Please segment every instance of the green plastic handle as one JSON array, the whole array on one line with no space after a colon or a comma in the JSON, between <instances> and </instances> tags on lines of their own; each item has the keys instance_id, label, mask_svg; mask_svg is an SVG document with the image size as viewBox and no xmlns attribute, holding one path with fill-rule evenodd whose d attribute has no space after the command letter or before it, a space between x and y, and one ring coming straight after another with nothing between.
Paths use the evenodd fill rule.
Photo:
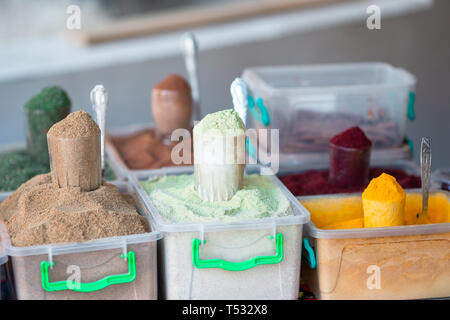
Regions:
<instances>
[{"instance_id":1,"label":"green plastic handle","mask_svg":"<svg viewBox=\"0 0 450 320\"><path fill-rule=\"evenodd\" d=\"M270 117L267 109L263 102L264 101L260 98L257 99L256 104L259 109L259 113L256 109L255 106L255 102L252 96L249 95L247 99L248 101L248 105L250 113L253 117L262 122L264 126L268 126L270 123Z\"/></svg>"},{"instance_id":2,"label":"green plastic handle","mask_svg":"<svg viewBox=\"0 0 450 320\"><path fill-rule=\"evenodd\" d=\"M135 255L133 251L129 251L127 254L128 265L129 267L129 272L125 274L107 276L104 278L95 282L89 283L79 283L75 281L71 280L63 281L59 281L51 283L49 280L49 267L52 265L46 261L41 261L41 266L42 286L44 290L49 292L56 291L69 290L81 292L92 292L100 290L114 284L128 283L134 281L136 277L136 272ZM120 258L124 258L123 253Z\"/></svg>"},{"instance_id":3,"label":"green plastic handle","mask_svg":"<svg viewBox=\"0 0 450 320\"><path fill-rule=\"evenodd\" d=\"M240 271L247 270L254 267L258 265L269 264L275 264L280 263L283 259L283 236L281 233L277 233L275 239L276 237L276 254L272 256L261 256L250 259L246 261L238 262L230 262L225 260L219 259L213 259L201 260L199 257L199 247L201 243L201 240L194 238L192 247L193 261L194 266L199 269L204 268L220 268L224 270L231 271Z\"/></svg>"}]
</instances>

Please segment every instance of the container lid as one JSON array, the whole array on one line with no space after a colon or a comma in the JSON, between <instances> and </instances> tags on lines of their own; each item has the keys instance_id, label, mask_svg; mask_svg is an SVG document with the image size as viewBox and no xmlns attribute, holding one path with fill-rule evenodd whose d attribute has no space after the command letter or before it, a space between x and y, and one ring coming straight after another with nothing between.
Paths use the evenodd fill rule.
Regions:
<instances>
[{"instance_id":1,"label":"container lid","mask_svg":"<svg viewBox=\"0 0 450 320\"><path fill-rule=\"evenodd\" d=\"M379 160L375 161L371 161L370 168L379 167L390 169L402 170L410 175L415 175L420 176L421 173L420 168L414 161L408 160ZM329 170L329 162L307 162L309 163L293 164L286 166L280 166L279 170L277 174L280 176L288 174L301 173L311 170Z\"/></svg>"},{"instance_id":2,"label":"container lid","mask_svg":"<svg viewBox=\"0 0 450 320\"><path fill-rule=\"evenodd\" d=\"M294 213L292 216L278 217L270 217L258 219L246 220L226 223L222 222L188 223L174 223L166 222L152 203L147 193L144 189L140 181L146 180L150 178L159 177L166 175L183 174L193 174L194 169L192 165L175 168L162 168L155 172L150 176L137 178L134 174L130 174L128 178L130 182L137 191L150 212L151 216L154 221L158 231L169 232L190 232L194 231L205 232L211 232L237 230L243 230L269 228L273 228L277 226L306 224L310 219L310 214L274 174L268 175L276 186L279 187L290 202ZM263 167L258 165L246 165L246 174L260 174Z\"/></svg>"},{"instance_id":3,"label":"container lid","mask_svg":"<svg viewBox=\"0 0 450 320\"><path fill-rule=\"evenodd\" d=\"M329 162L329 152L315 152L293 153L283 153L279 152L279 168L291 167L297 165L320 164L327 165ZM407 143L402 146L398 147L383 149L371 149L371 163L382 162L387 163L399 160L410 160L412 157L412 153L411 149ZM268 157L262 157L265 158L270 158Z\"/></svg>"},{"instance_id":4,"label":"container lid","mask_svg":"<svg viewBox=\"0 0 450 320\"><path fill-rule=\"evenodd\" d=\"M364 228L346 229L333 229L335 230L321 229L317 228L311 220L305 227L304 231L305 237L310 237L320 239L337 239L360 238L388 237L417 235L441 233L450 232L450 223L423 224L419 225L409 225L390 227ZM340 198L352 196L361 196L361 193L355 193L351 194L327 195L297 197L301 202L301 199L307 199ZM408 193L421 193L421 189L411 189L409 190L404 190ZM445 193L450 200L450 192L437 190L431 191L432 192Z\"/></svg>"},{"instance_id":5,"label":"container lid","mask_svg":"<svg viewBox=\"0 0 450 320\"><path fill-rule=\"evenodd\" d=\"M403 69L394 67L386 63L378 62L365 62L363 63L327 64L305 65L265 66L248 68L243 71L243 78L251 84L255 84L269 91L280 93L290 93L295 92L304 94L307 93L342 92L347 90L370 91L372 92L379 89L383 90L387 88L394 90L399 87L416 85L416 77Z\"/></svg>"},{"instance_id":6,"label":"container lid","mask_svg":"<svg viewBox=\"0 0 450 320\"><path fill-rule=\"evenodd\" d=\"M442 169L437 169L432 175L432 181L435 183L437 183L439 188L443 188L449 190L450 186L450 168L440 168ZM446 187L443 186L447 185L446 186Z\"/></svg>"}]
</instances>

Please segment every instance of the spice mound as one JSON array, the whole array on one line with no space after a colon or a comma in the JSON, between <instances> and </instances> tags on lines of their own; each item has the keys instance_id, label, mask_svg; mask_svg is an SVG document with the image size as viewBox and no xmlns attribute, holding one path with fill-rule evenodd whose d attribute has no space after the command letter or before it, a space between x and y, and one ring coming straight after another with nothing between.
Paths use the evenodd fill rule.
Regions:
<instances>
[{"instance_id":1,"label":"spice mound","mask_svg":"<svg viewBox=\"0 0 450 320\"><path fill-rule=\"evenodd\" d=\"M207 114L194 128L194 133L211 135L215 133L225 135L231 136L235 136L242 135L245 131L246 128L239 115L235 110L231 109L227 109L218 112Z\"/></svg>"},{"instance_id":2,"label":"spice mound","mask_svg":"<svg viewBox=\"0 0 450 320\"><path fill-rule=\"evenodd\" d=\"M60 121L51 127L47 134L48 137L71 138L84 137L96 135L100 135L100 129L96 123L89 114L81 110L76 112L71 113L64 119Z\"/></svg>"},{"instance_id":3,"label":"spice mound","mask_svg":"<svg viewBox=\"0 0 450 320\"><path fill-rule=\"evenodd\" d=\"M152 202L162 217L171 222L210 222L214 221L227 222L261 218L293 215L292 209L288 200L279 188L267 177L256 175L250 175L244 176L242 188L236 192L230 200L210 202L200 199L195 189L193 175L172 175L153 179L143 182L143 186Z\"/></svg>"},{"instance_id":4,"label":"spice mound","mask_svg":"<svg viewBox=\"0 0 450 320\"><path fill-rule=\"evenodd\" d=\"M14 246L28 246L57 243L86 241L101 238L142 233L149 231L149 227L146 219L138 214L130 196L122 195L114 185L104 183L96 190L89 192L81 192L80 188L60 188L51 182L50 173L36 176L24 184L0 205L1 218L6 222L11 241Z\"/></svg>"},{"instance_id":5,"label":"spice mound","mask_svg":"<svg viewBox=\"0 0 450 320\"><path fill-rule=\"evenodd\" d=\"M107 137L107 143L115 147L129 169L137 170L142 169L154 169L166 166L174 166L176 165L171 158L172 149L180 142L174 142L170 144L165 144L158 139L154 129L147 129L128 135L124 135L112 137ZM178 154L182 159L184 155L182 149ZM190 156L190 160L188 164L192 164L193 151Z\"/></svg>"},{"instance_id":6,"label":"spice mound","mask_svg":"<svg viewBox=\"0 0 450 320\"><path fill-rule=\"evenodd\" d=\"M372 145L371 141L367 137L363 131L358 127L352 127L336 135L330 139L330 143L339 146L347 148L363 149Z\"/></svg>"},{"instance_id":7,"label":"spice mound","mask_svg":"<svg viewBox=\"0 0 450 320\"><path fill-rule=\"evenodd\" d=\"M398 183L395 178L383 172L379 177L372 179L368 186L362 194L362 198L364 213L364 227L379 227L400 226L404 224L404 216L406 195L404 191Z\"/></svg>"},{"instance_id":8,"label":"spice mound","mask_svg":"<svg viewBox=\"0 0 450 320\"><path fill-rule=\"evenodd\" d=\"M328 170L311 170L304 172L285 175L279 178L291 192L296 196L300 196L326 194L351 193L358 192L362 192L367 185L354 187L342 186L337 186L330 183ZM375 167L370 169L369 174L369 179L372 179L380 175L384 172L394 176L399 184L405 189L420 188L421 186L421 178L418 176L409 174L403 170Z\"/></svg>"},{"instance_id":9,"label":"spice mound","mask_svg":"<svg viewBox=\"0 0 450 320\"><path fill-rule=\"evenodd\" d=\"M385 173L382 173L379 177L372 179L368 186L365 190L362 195L364 199L378 201L391 202L395 201L399 201L405 198L405 192L393 176Z\"/></svg>"}]
</instances>

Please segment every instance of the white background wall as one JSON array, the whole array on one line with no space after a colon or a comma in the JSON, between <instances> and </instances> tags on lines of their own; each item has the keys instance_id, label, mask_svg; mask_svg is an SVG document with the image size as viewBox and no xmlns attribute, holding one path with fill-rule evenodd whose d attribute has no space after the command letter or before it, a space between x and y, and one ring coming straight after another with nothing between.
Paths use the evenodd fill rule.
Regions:
<instances>
[{"instance_id":1,"label":"white background wall","mask_svg":"<svg viewBox=\"0 0 450 320\"><path fill-rule=\"evenodd\" d=\"M383 61L407 69L418 77L416 108L417 120L407 125L407 135L416 143L416 160L421 136L428 135L433 138L433 168L442 167L450 167L449 127L450 115L450 0L437 0L432 9L399 17L382 20L382 30L369 31L363 22L329 29L289 35L275 40L240 45L200 52L200 83L203 113L212 112L231 105L231 98L229 94L229 83L247 67L259 65L302 64L367 61ZM38 78L20 79L0 83L0 144L24 140L24 119L23 106L27 99L46 85L58 84L67 89L76 109L82 108L90 112L89 91L97 83L103 83L110 93L107 126L112 127L133 123L152 122L150 107L150 88L169 73L185 74L182 56L96 69Z\"/></svg>"}]
</instances>

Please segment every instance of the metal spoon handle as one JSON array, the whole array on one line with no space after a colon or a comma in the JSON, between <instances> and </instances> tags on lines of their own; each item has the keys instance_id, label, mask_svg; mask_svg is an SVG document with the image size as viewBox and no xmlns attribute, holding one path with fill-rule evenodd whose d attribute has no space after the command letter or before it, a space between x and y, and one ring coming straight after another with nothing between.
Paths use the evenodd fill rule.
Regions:
<instances>
[{"instance_id":1,"label":"metal spoon handle","mask_svg":"<svg viewBox=\"0 0 450 320\"><path fill-rule=\"evenodd\" d=\"M105 162L104 151L105 153L105 126L106 112L108 100L108 95L106 90L103 85L96 85L92 90L90 94L91 101L93 110L96 113L97 123L100 128L101 132L101 158L102 176L104 176Z\"/></svg>"},{"instance_id":2,"label":"metal spoon handle","mask_svg":"<svg viewBox=\"0 0 450 320\"><path fill-rule=\"evenodd\" d=\"M422 213L427 212L428 206L429 190L430 186L431 168L431 137L423 137L421 141L421 172L422 194L423 198L422 205Z\"/></svg>"},{"instance_id":3,"label":"metal spoon handle","mask_svg":"<svg viewBox=\"0 0 450 320\"><path fill-rule=\"evenodd\" d=\"M188 74L189 82L191 87L191 91L194 104L194 121L198 121L201 120L200 97L198 77L198 45L195 37L193 33L188 32L182 36L181 43L181 50L183 54L186 68Z\"/></svg>"}]
</instances>

